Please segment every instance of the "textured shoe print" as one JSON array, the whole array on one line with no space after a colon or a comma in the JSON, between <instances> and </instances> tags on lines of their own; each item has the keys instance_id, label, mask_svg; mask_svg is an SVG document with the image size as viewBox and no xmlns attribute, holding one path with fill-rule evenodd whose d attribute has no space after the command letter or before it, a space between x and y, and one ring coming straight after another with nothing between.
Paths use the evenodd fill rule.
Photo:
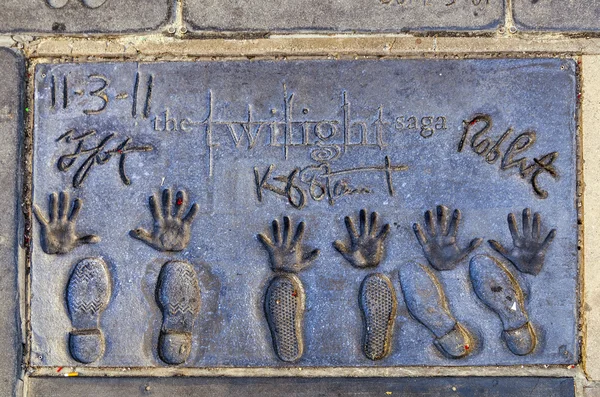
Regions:
<instances>
[{"instance_id":1,"label":"textured shoe print","mask_svg":"<svg viewBox=\"0 0 600 397\"><path fill-rule=\"evenodd\" d=\"M108 0L81 0L81 2L85 7L94 9L99 7L103 5ZM52 8L62 8L68 4L70 0L46 0L47 4Z\"/></svg>"},{"instance_id":2,"label":"textured shoe print","mask_svg":"<svg viewBox=\"0 0 600 397\"><path fill-rule=\"evenodd\" d=\"M163 314L163 321L159 338L158 351L162 360L169 364L180 364L186 361L191 351L193 324L199 312L201 304L200 290L195 270L189 263L178 261L172 261L163 265L159 275L156 292L158 304Z\"/></svg>"},{"instance_id":3,"label":"textured shoe print","mask_svg":"<svg viewBox=\"0 0 600 397\"><path fill-rule=\"evenodd\" d=\"M108 305L111 293L111 285L107 267L103 260L98 258L88 258L81 261L77 264L70 278L67 289L67 305L73 328L69 336L69 346L72 357L82 363L92 363L103 355L105 347L104 337L99 327L100 315Z\"/></svg>"},{"instance_id":4,"label":"textured shoe print","mask_svg":"<svg viewBox=\"0 0 600 397\"><path fill-rule=\"evenodd\" d=\"M363 350L367 358L374 360L379 360L386 357L391 352L391 344L397 306L397 301L395 291L391 282L387 276L379 273L367 275L361 285L359 296L359 304L363 313L364 325L364 337Z\"/></svg>"},{"instance_id":5,"label":"textured shoe print","mask_svg":"<svg viewBox=\"0 0 600 397\"><path fill-rule=\"evenodd\" d=\"M470 332L454 318L449 309L443 289L433 272L423 265L414 262L410 262L403 266L399 273L402 290L407 307L412 316L432 332L435 336L434 345L446 356L452 358L462 358L468 354L472 345Z\"/></svg>"},{"instance_id":6,"label":"textured shoe print","mask_svg":"<svg viewBox=\"0 0 600 397\"><path fill-rule=\"evenodd\" d=\"M536 337L525 310L522 290L517 281L503 265L495 259L486 255L479 255L472 258L470 264L470 277L475 291L480 300L500 317L503 325L502 336L511 352L517 355L526 355L532 352L536 344Z\"/></svg>"},{"instance_id":7,"label":"textured shoe print","mask_svg":"<svg viewBox=\"0 0 600 397\"><path fill-rule=\"evenodd\" d=\"M265 313L272 336L274 349L278 357L283 361L290 362L294 362L301 358L303 351L303 319L305 308L305 293L303 287L299 278L292 274L285 274L276 276L270 281L265 298Z\"/></svg>"}]
</instances>

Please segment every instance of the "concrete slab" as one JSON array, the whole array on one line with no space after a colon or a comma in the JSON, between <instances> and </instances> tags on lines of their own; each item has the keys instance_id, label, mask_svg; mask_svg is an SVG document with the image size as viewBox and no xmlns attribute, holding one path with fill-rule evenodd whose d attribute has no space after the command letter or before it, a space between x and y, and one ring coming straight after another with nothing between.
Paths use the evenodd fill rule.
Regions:
<instances>
[{"instance_id":1,"label":"concrete slab","mask_svg":"<svg viewBox=\"0 0 600 397\"><path fill-rule=\"evenodd\" d=\"M296 397L313 396L362 396L443 397L451 396L462 397L520 397L524 395L532 397L575 397L573 379L563 378L472 377L468 378L447 377L443 378L323 378L310 379L292 378L162 378L32 378L29 396L76 397L86 397L90 395L115 396L171 396L175 394L188 396L237 397L253 396L276 397L283 395Z\"/></svg>"},{"instance_id":2,"label":"concrete slab","mask_svg":"<svg viewBox=\"0 0 600 397\"><path fill-rule=\"evenodd\" d=\"M578 362L577 315L578 268L576 190L576 63L568 59L418 61L414 60L40 64L35 75L34 201L38 215L32 239L32 366L150 367L180 365L188 367L382 367L416 365L458 366L477 365L570 364ZM449 233L446 239L436 238L426 211ZM533 251L515 250L509 228L520 230L517 239ZM281 247L282 234L289 236L290 242ZM508 214L517 214L519 221L507 221ZM369 226L378 212L378 227Z\"/></svg>"},{"instance_id":3,"label":"concrete slab","mask_svg":"<svg viewBox=\"0 0 600 397\"><path fill-rule=\"evenodd\" d=\"M22 338L20 328L18 274L18 263L19 231L18 222L21 213L20 200L21 184L20 165L20 146L22 138L23 87L24 64L21 57L8 49L0 48L0 103L0 136L3 143L0 149L0 206L0 263L2 275L0 279L0 291L3 298L0 307L0 341L3 347L0 351L0 382L0 395L11 396L20 388L18 381L21 371Z\"/></svg>"},{"instance_id":4,"label":"concrete slab","mask_svg":"<svg viewBox=\"0 0 600 397\"><path fill-rule=\"evenodd\" d=\"M583 397L596 397L600 395L600 383L596 382L592 382L588 384L583 386Z\"/></svg>"},{"instance_id":5,"label":"concrete slab","mask_svg":"<svg viewBox=\"0 0 600 397\"><path fill-rule=\"evenodd\" d=\"M600 102L600 93L597 88L600 83L600 57L594 56L583 56L582 61L583 78L585 85L585 89L583 97L582 122L584 130L583 135L583 167L585 187L584 192L584 206L586 215L584 219L584 235L585 279L584 312L587 328L585 342L585 355L584 360L586 373L594 380L600 379L600 323L600 277L597 273L596 268L600 255L600 251L598 247L600 230L600 220L595 215L600 209L600 187L597 182L597 177L600 172L600 167L596 159L600 146L600 136L597 131L597 127L600 126L600 110L597 106Z\"/></svg>"},{"instance_id":6,"label":"concrete slab","mask_svg":"<svg viewBox=\"0 0 600 397\"><path fill-rule=\"evenodd\" d=\"M596 0L576 1L550 0L541 1L537 0L512 0L514 11L514 20L519 30L580 32L587 31L600 31L600 1Z\"/></svg>"},{"instance_id":7,"label":"concrete slab","mask_svg":"<svg viewBox=\"0 0 600 397\"><path fill-rule=\"evenodd\" d=\"M4 0L0 6L0 33L28 32L33 33L121 33L155 31L169 21L172 2L168 0L37 0L24 3L20 0Z\"/></svg>"},{"instance_id":8,"label":"concrete slab","mask_svg":"<svg viewBox=\"0 0 600 397\"><path fill-rule=\"evenodd\" d=\"M450 0L441 2L429 0L358 0L352 1L286 0L278 2L277 7L268 1L254 0L244 2L237 0L226 0L219 2L214 2L199 0L189 0L184 3L184 16L193 31L227 31L282 32L399 32L422 31L494 31L503 20L504 3L499 0Z\"/></svg>"}]
</instances>

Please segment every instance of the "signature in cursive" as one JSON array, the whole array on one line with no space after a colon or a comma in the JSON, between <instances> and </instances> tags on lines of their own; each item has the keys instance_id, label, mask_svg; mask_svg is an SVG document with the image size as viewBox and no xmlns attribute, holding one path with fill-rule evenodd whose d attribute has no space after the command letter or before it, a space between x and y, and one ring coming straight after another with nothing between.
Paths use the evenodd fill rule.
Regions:
<instances>
[{"instance_id":1,"label":"signature in cursive","mask_svg":"<svg viewBox=\"0 0 600 397\"><path fill-rule=\"evenodd\" d=\"M147 145L139 146L132 144L132 138L126 137L121 141L117 140L116 133L110 133L103 137L99 137L95 130L89 130L80 134L73 128L59 137L56 141L68 144L76 144L75 150L60 156L57 163L58 169L62 172L66 172L75 166L77 167L73 179L73 187L77 188L81 186L93 168L107 163L115 156L119 156L119 174L122 181L125 185L130 185L131 181L126 174L125 169L125 165L127 154L135 152L144 152L153 151L152 147ZM98 137L96 145L89 143L92 137ZM77 166L78 160L82 160Z\"/></svg>"}]
</instances>

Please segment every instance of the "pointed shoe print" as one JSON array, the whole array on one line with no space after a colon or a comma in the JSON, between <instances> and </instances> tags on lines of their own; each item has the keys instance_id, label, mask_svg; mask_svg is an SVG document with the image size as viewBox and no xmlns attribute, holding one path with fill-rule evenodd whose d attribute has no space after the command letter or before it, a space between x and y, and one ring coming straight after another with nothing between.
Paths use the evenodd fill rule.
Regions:
<instances>
[{"instance_id":1,"label":"pointed shoe print","mask_svg":"<svg viewBox=\"0 0 600 397\"><path fill-rule=\"evenodd\" d=\"M104 261L99 258L88 258L80 261L76 266L69 280L67 288L67 305L73 328L69 336L69 347L72 357L81 363L88 364L97 360L103 355L105 348L105 342L104 337L99 327L100 315L108 305L111 293L111 284L107 267Z\"/></svg>"},{"instance_id":2,"label":"pointed shoe print","mask_svg":"<svg viewBox=\"0 0 600 397\"><path fill-rule=\"evenodd\" d=\"M280 360L287 362L294 362L300 359L303 353L304 346L303 339L303 320L305 308L305 293L300 279L294 274L285 273L274 277L270 282L266 292L264 305L265 307L265 313L272 337L274 349Z\"/></svg>"},{"instance_id":3,"label":"pointed shoe print","mask_svg":"<svg viewBox=\"0 0 600 397\"><path fill-rule=\"evenodd\" d=\"M426 267L414 262L409 262L401 268L399 273L401 287L407 307L412 316L432 332L435 336L434 344L439 351L450 358L462 358L469 354L472 343L472 338L469 331L456 320L449 309L443 289L433 272Z\"/></svg>"},{"instance_id":4,"label":"pointed shoe print","mask_svg":"<svg viewBox=\"0 0 600 397\"><path fill-rule=\"evenodd\" d=\"M82 3L87 7L93 9L97 8L103 5L107 0L82 0Z\"/></svg>"},{"instance_id":5,"label":"pointed shoe print","mask_svg":"<svg viewBox=\"0 0 600 397\"><path fill-rule=\"evenodd\" d=\"M396 293L389 278L383 274L377 273L366 276L361 285L359 296L359 304L363 313L364 327L364 337L363 350L366 357L372 360L379 360L388 356L391 350L392 336L395 321L397 305Z\"/></svg>"},{"instance_id":6,"label":"pointed shoe print","mask_svg":"<svg viewBox=\"0 0 600 397\"><path fill-rule=\"evenodd\" d=\"M470 260L470 277L476 294L483 303L500 317L503 325L502 336L511 352L518 356L526 355L532 352L536 344L536 337L525 310L523 294L518 282L502 264L492 257L485 255L477 255Z\"/></svg>"},{"instance_id":7,"label":"pointed shoe print","mask_svg":"<svg viewBox=\"0 0 600 397\"><path fill-rule=\"evenodd\" d=\"M190 355L192 343L192 334L194 322L200 310L201 302L200 290L195 270L189 263L180 261L172 261L163 265L159 275L156 292L157 302L163 313L163 320L159 338L158 349L159 356L167 364L175 365L184 363Z\"/></svg>"}]
</instances>

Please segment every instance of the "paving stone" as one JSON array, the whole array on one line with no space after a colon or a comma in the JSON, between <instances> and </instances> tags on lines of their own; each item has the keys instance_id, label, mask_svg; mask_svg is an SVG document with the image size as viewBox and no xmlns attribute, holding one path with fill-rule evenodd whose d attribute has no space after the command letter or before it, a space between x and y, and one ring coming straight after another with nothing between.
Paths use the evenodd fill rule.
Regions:
<instances>
[{"instance_id":1,"label":"paving stone","mask_svg":"<svg viewBox=\"0 0 600 397\"><path fill-rule=\"evenodd\" d=\"M150 367L180 365L191 367L304 367L354 366L576 364L577 360L578 233L576 203L576 63L570 59L484 60L246 61L212 62L40 64L35 71L34 183L35 223L32 237L31 312L32 366Z\"/></svg>"},{"instance_id":2,"label":"paving stone","mask_svg":"<svg viewBox=\"0 0 600 397\"><path fill-rule=\"evenodd\" d=\"M58 33L117 33L151 31L156 30L168 22L170 16L171 2L167 0L40 0L25 2L18 0L4 0L0 8L0 33L7 32Z\"/></svg>"},{"instance_id":3,"label":"paving stone","mask_svg":"<svg viewBox=\"0 0 600 397\"><path fill-rule=\"evenodd\" d=\"M193 30L204 31L258 31L267 32L332 31L392 32L409 31L479 31L496 29L503 19L504 6L502 0L449 0L445 1L423 0L360 0L350 1L290 0L279 1L276 7L267 1L255 0L243 2L236 0L226 0L218 2L195 0L187 0L184 5L185 19Z\"/></svg>"},{"instance_id":4,"label":"paving stone","mask_svg":"<svg viewBox=\"0 0 600 397\"><path fill-rule=\"evenodd\" d=\"M171 396L175 394L189 396L231 397L254 396L277 397L282 395L289 396L357 396L448 397L520 397L526 395L532 397L575 397L573 379L562 378L473 377L469 378L445 377L441 378L319 378L315 379L285 378L185 378L158 379L140 378L32 378L30 384L30 396L77 397L86 397L90 395L115 396Z\"/></svg>"},{"instance_id":5,"label":"paving stone","mask_svg":"<svg viewBox=\"0 0 600 397\"><path fill-rule=\"evenodd\" d=\"M0 307L0 341L3 347L0 351L0 396L11 396L18 387L17 380L20 373L21 351L21 340L19 316L18 265L17 255L18 239L18 222L20 211L19 201L20 195L19 154L22 129L22 84L24 65L22 59L10 50L0 47L0 68L3 72L0 77L0 134L3 143L0 149L0 201L2 208L0 212L0 254L2 270L2 276L0 280L0 290L4 301Z\"/></svg>"},{"instance_id":6,"label":"paving stone","mask_svg":"<svg viewBox=\"0 0 600 397\"><path fill-rule=\"evenodd\" d=\"M576 1L550 0L513 0L514 14L514 19L516 24L520 30L563 31L596 31L600 30L600 1L596 0Z\"/></svg>"},{"instance_id":7,"label":"paving stone","mask_svg":"<svg viewBox=\"0 0 600 397\"><path fill-rule=\"evenodd\" d=\"M600 186L597 181L600 174L600 165L596 160L600 147L600 134L597 129L600 125L600 109L598 105L600 98L600 57L594 56L583 56L582 61L583 77L586 83L586 88L582 106L582 124L585 130L582 137L583 157L583 170L585 186L584 194L585 212L593 214L600 210ZM583 309L586 320L585 357L584 361L586 374L593 380L600 380L600 296L598 292L600 288L600 275L595 267L600 257L600 223L597 217L589 216L585 218L584 240L585 274L584 305Z\"/></svg>"},{"instance_id":8,"label":"paving stone","mask_svg":"<svg viewBox=\"0 0 600 397\"><path fill-rule=\"evenodd\" d=\"M591 382L590 384L583 386L583 397L597 397L600 393L600 383L596 382Z\"/></svg>"}]
</instances>

